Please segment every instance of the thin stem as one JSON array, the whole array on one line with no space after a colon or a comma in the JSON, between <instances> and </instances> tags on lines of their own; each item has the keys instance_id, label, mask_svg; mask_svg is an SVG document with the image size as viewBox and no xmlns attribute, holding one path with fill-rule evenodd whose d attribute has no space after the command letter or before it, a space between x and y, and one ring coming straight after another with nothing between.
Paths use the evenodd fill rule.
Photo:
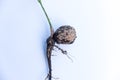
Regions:
<instances>
[{"instance_id":1,"label":"thin stem","mask_svg":"<svg viewBox=\"0 0 120 80\"><path fill-rule=\"evenodd\" d=\"M48 16L46 11L45 10L41 1L42 0L38 0L38 1L40 4L45 15L48 21L50 27L51 37L53 36L54 32L51 22Z\"/></svg>"}]
</instances>

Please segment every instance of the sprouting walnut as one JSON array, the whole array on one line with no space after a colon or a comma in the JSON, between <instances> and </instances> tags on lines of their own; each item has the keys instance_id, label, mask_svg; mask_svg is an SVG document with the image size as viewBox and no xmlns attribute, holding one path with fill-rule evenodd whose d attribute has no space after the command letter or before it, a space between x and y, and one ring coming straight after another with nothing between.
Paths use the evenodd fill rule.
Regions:
<instances>
[{"instance_id":1,"label":"sprouting walnut","mask_svg":"<svg viewBox=\"0 0 120 80\"><path fill-rule=\"evenodd\" d=\"M53 36L53 38L57 44L72 44L74 41L76 37L76 32L74 28L68 25L64 25L64 26L59 27L55 32Z\"/></svg>"},{"instance_id":2,"label":"sprouting walnut","mask_svg":"<svg viewBox=\"0 0 120 80\"><path fill-rule=\"evenodd\" d=\"M52 26L51 22L48 16L46 11L45 10L43 5L41 1L43 0L38 0L38 2L39 2L44 13L46 17L49 24L50 28L51 35L48 37L46 41L47 41L47 45L46 48L47 46L46 53L48 64L48 69L49 69L47 77L44 79L47 80L45 79L52 80L52 66L51 61L52 51L54 47L58 48L63 54L67 55L68 58L72 60L67 54L67 51L65 51L57 46L56 44L55 46L55 42L59 44L69 44L73 43L76 37L76 32L74 28L68 25L60 26L62 27L58 28L54 33L54 30Z\"/></svg>"}]
</instances>

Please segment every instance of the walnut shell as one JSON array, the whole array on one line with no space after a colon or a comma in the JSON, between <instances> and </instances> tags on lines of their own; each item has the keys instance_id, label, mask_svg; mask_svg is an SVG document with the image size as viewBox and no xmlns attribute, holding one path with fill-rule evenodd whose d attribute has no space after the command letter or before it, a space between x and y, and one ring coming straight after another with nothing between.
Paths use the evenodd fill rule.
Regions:
<instances>
[{"instance_id":1,"label":"walnut shell","mask_svg":"<svg viewBox=\"0 0 120 80\"><path fill-rule=\"evenodd\" d=\"M56 43L61 44L72 44L74 41L76 37L76 32L74 28L68 25L64 25L64 26L59 27L55 32L53 36L53 40L54 39Z\"/></svg>"}]
</instances>

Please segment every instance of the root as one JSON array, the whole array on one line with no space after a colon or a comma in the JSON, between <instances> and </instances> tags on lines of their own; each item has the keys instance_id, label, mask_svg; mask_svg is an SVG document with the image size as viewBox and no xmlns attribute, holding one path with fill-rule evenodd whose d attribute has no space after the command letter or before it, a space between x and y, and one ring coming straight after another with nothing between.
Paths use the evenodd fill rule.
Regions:
<instances>
[{"instance_id":1,"label":"root","mask_svg":"<svg viewBox=\"0 0 120 80\"><path fill-rule=\"evenodd\" d=\"M57 49L58 47L58 51L59 50L64 54L73 62L72 58L69 56L68 55L67 51L66 51L62 49L56 45L54 45Z\"/></svg>"},{"instance_id":2,"label":"root","mask_svg":"<svg viewBox=\"0 0 120 80\"><path fill-rule=\"evenodd\" d=\"M45 80L49 79L50 74L48 74L45 79ZM56 78L52 76L52 77L54 80L58 80L60 78Z\"/></svg>"}]
</instances>

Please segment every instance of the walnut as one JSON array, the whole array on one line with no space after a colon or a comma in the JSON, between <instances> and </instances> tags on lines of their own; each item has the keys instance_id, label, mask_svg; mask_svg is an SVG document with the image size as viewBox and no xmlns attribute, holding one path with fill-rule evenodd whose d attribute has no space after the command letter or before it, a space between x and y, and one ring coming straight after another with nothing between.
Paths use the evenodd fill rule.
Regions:
<instances>
[{"instance_id":1,"label":"walnut","mask_svg":"<svg viewBox=\"0 0 120 80\"><path fill-rule=\"evenodd\" d=\"M76 37L76 32L74 28L68 25L64 25L64 26L59 27L55 32L53 36L53 40L54 39L56 43L61 44L72 44L74 41Z\"/></svg>"}]
</instances>

